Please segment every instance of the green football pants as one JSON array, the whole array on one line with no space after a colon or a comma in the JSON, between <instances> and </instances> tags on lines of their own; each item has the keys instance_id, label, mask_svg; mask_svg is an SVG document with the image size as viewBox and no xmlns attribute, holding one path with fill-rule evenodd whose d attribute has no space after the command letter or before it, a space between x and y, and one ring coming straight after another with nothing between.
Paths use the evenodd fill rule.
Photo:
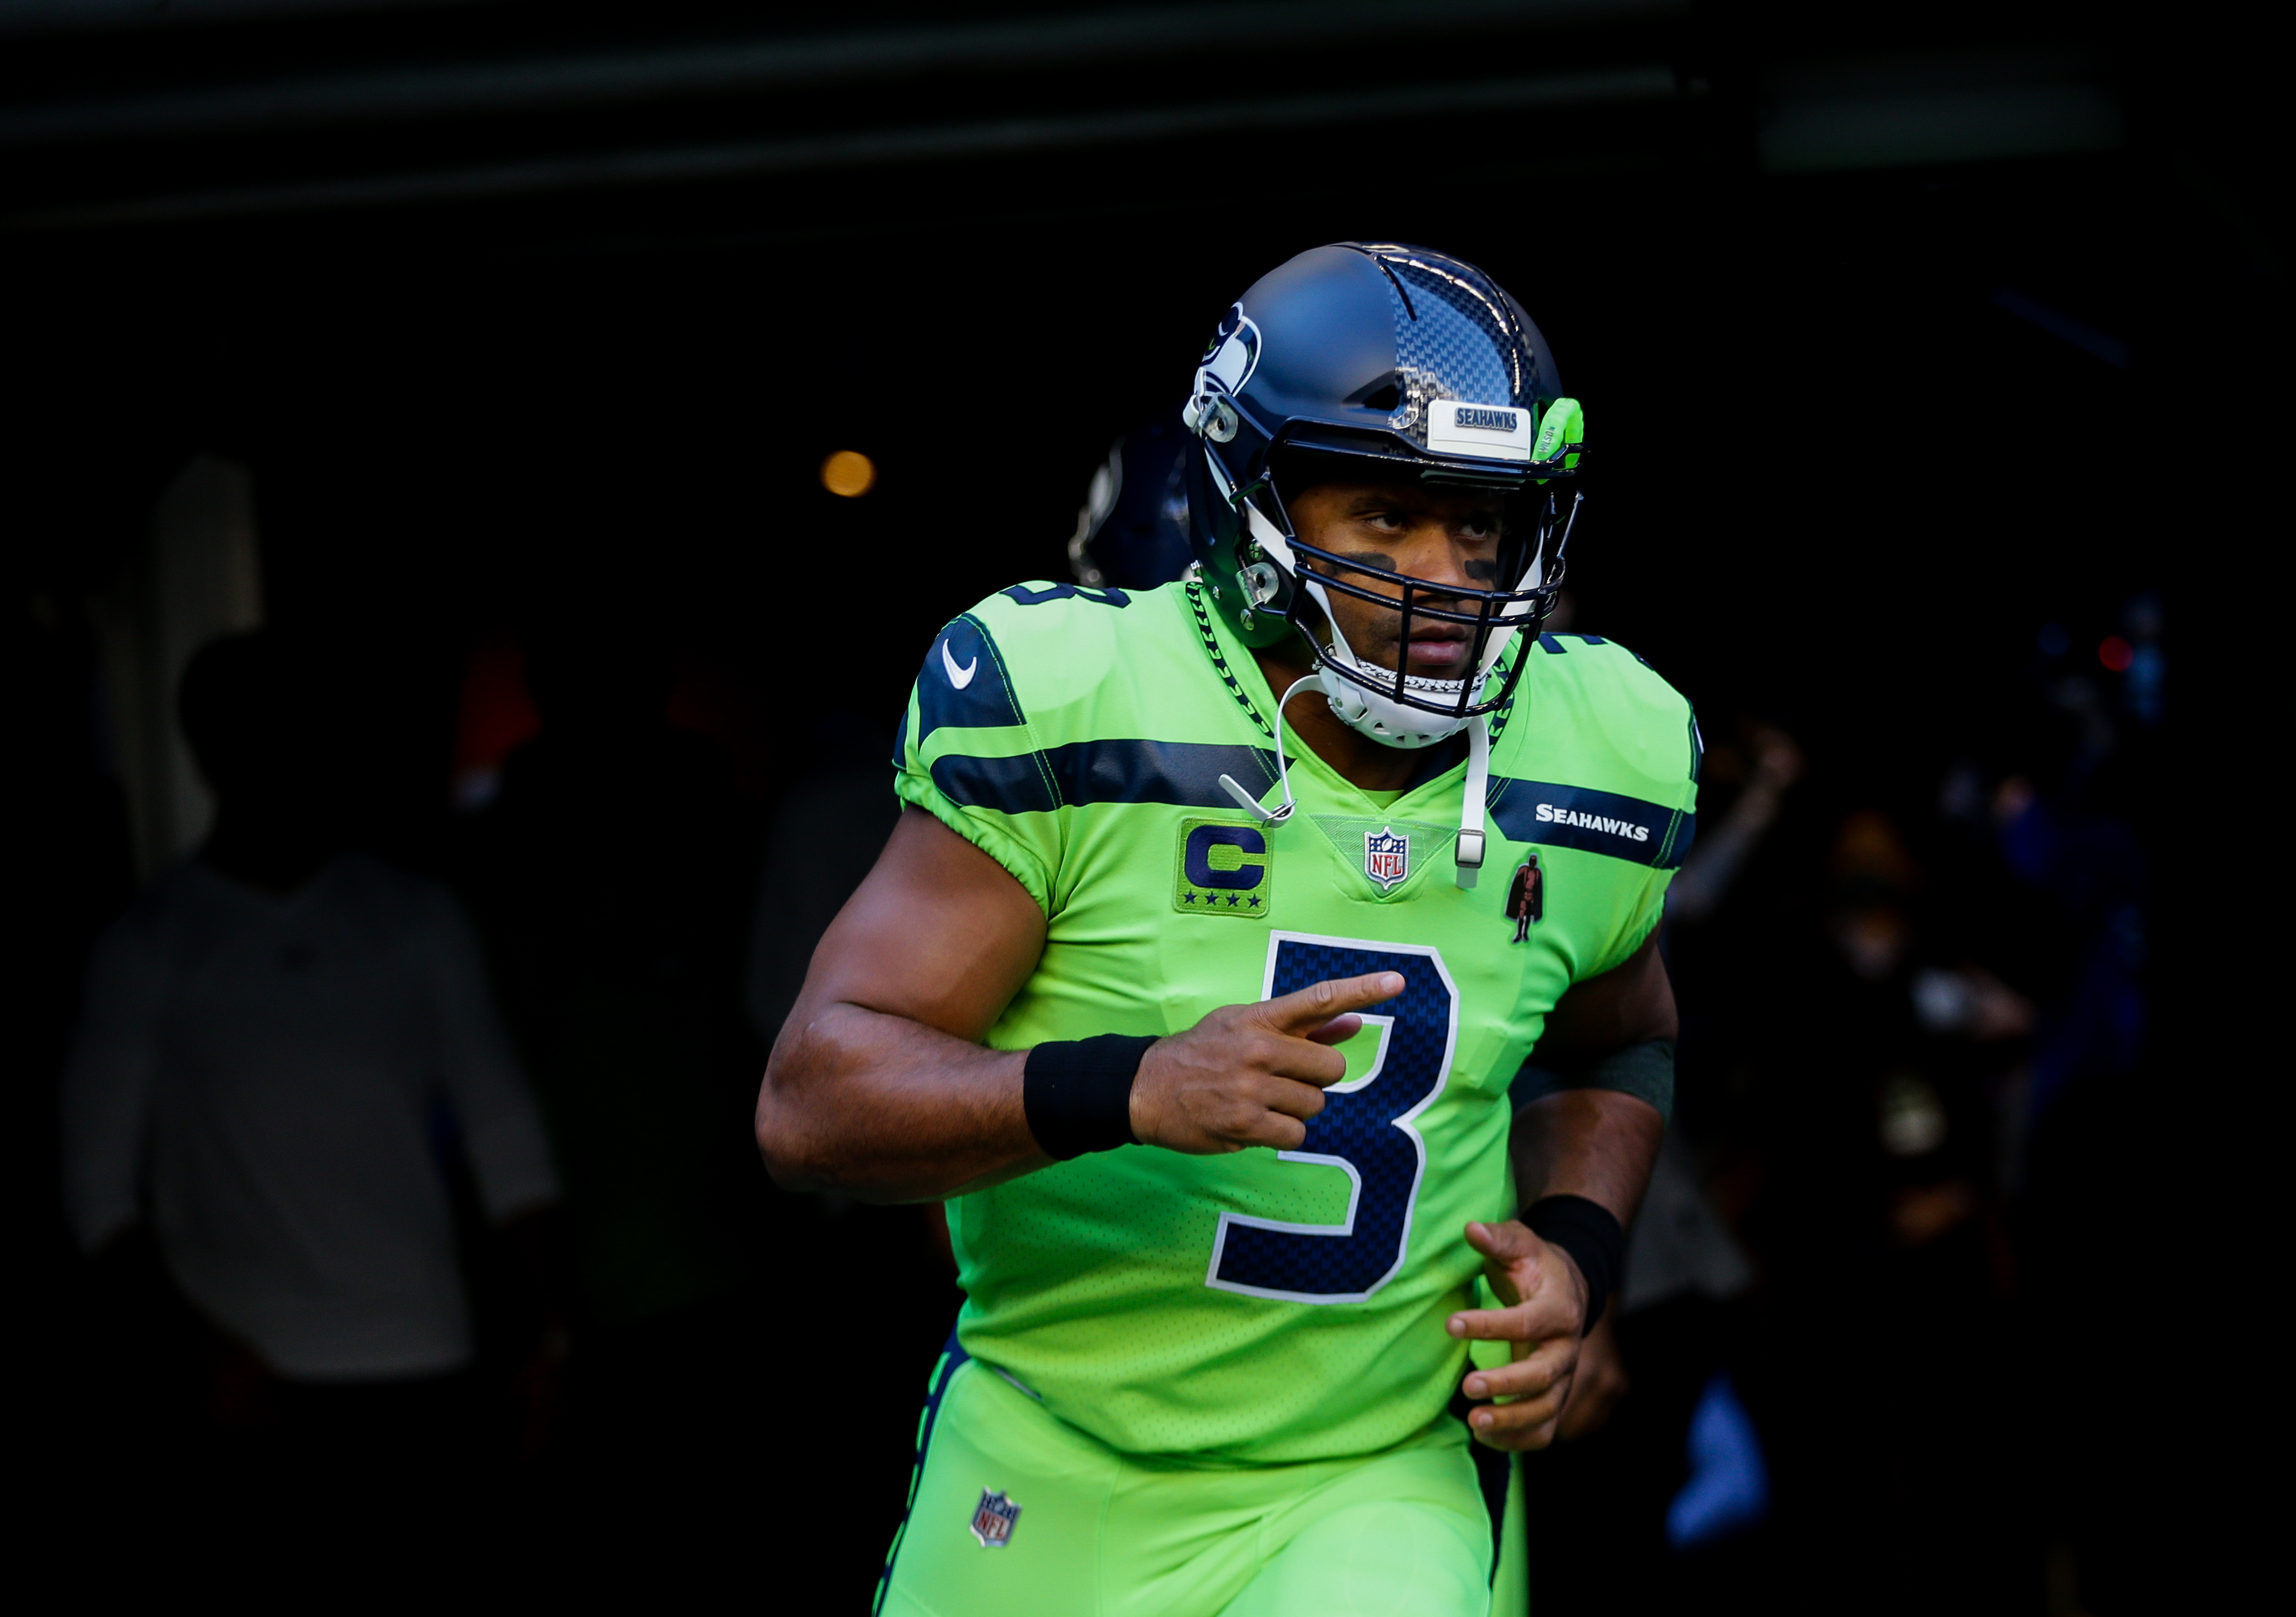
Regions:
<instances>
[{"instance_id":1,"label":"green football pants","mask_svg":"<svg viewBox=\"0 0 2296 1617\"><path fill-rule=\"evenodd\" d=\"M1480 1467L1464 1424L1447 1416L1406 1443L1372 1456L1258 1467L1215 1467L1125 1456L1071 1426L952 1342L931 1382L906 1515L890 1555L875 1606L880 1617L1522 1617L1525 1606L1524 1524L1519 1466L1485 1450ZM1505 1547L1493 1577L1495 1540Z\"/></svg>"}]
</instances>

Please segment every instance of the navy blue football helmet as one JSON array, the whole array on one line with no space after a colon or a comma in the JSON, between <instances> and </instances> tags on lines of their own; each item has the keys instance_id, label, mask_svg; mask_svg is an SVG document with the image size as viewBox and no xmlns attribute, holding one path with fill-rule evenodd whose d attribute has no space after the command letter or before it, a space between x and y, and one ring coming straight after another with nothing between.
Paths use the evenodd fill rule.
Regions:
<instances>
[{"instance_id":1,"label":"navy blue football helmet","mask_svg":"<svg viewBox=\"0 0 2296 1617\"><path fill-rule=\"evenodd\" d=\"M1575 484L1584 450L1581 407L1564 395L1545 340L1514 300L1479 268L1447 255L1402 244L1348 242L1303 252L1255 283L1221 321L1201 360L1183 417L1196 441L1185 457L1192 549L1217 611L1248 645L1268 646L1296 632L1308 637L1336 710L1354 726L1398 746L1425 745L1505 705L1524 663L1506 648L1536 636L1562 584L1564 554L1581 499ZM1440 588L1301 543L1286 512L1283 494L1335 476L1369 472L1498 490L1506 496L1497 589ZM1431 681L1358 660L1330 619L1329 591L1377 603L1404 614L1403 638L1415 617L1468 626L1473 636L1466 679Z\"/></svg>"},{"instance_id":2,"label":"navy blue football helmet","mask_svg":"<svg viewBox=\"0 0 2296 1617\"><path fill-rule=\"evenodd\" d=\"M1068 549L1071 569L1078 584L1144 591L1179 579L1192 561L1188 532L1188 502L1182 465L1183 453L1195 443L1175 410L1148 422L1118 439L1090 480Z\"/></svg>"}]
</instances>

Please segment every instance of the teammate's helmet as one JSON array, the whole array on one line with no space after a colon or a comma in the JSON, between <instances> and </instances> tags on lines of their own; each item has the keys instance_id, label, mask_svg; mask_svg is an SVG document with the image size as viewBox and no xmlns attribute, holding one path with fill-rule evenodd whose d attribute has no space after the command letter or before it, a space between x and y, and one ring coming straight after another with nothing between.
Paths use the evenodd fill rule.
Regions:
<instances>
[{"instance_id":1,"label":"teammate's helmet","mask_svg":"<svg viewBox=\"0 0 2296 1617\"><path fill-rule=\"evenodd\" d=\"M1536 636L1562 584L1564 550L1580 500L1574 483L1583 451L1583 414L1564 396L1545 341L1515 300L1480 269L1449 256L1401 244L1349 242L1318 248L1296 257L1257 282L1221 320L1200 365L1184 417L1201 450L1186 455L1192 547L1216 607L1245 644L1265 647L1298 630L1313 646L1336 713L1355 727L1394 746L1424 746L1506 702L1524 661L1504 656L1517 637ZM1365 472L1496 489L1507 496L1496 590L1439 587L1300 543L1285 510L1284 491ZM1466 679L1426 680L1357 659L1329 617L1328 591L1376 602L1403 613L1406 641L1414 617L1466 625L1473 634Z\"/></svg>"},{"instance_id":2,"label":"teammate's helmet","mask_svg":"<svg viewBox=\"0 0 2296 1617\"><path fill-rule=\"evenodd\" d=\"M1145 591L1180 579L1192 561L1188 532L1188 503L1181 460L1196 444L1175 410L1145 423L1116 441L1103 464L1094 472L1067 551L1078 584Z\"/></svg>"}]
</instances>

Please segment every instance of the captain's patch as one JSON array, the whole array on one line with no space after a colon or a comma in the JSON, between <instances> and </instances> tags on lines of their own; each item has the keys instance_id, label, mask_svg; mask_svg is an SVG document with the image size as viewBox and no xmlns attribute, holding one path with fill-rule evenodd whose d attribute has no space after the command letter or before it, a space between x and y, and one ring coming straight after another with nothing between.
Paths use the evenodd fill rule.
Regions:
<instances>
[{"instance_id":1,"label":"captain's patch","mask_svg":"<svg viewBox=\"0 0 2296 1617\"><path fill-rule=\"evenodd\" d=\"M1265 917L1272 906L1272 855L1263 831L1255 825L1192 817L1182 824L1177 848L1173 908L1182 913Z\"/></svg>"}]
</instances>

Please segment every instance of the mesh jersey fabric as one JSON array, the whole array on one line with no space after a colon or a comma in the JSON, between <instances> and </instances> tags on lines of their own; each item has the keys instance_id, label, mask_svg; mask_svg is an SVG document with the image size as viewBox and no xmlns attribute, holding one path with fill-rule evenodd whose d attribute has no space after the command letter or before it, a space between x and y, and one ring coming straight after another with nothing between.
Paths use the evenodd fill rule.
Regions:
<instances>
[{"instance_id":1,"label":"mesh jersey fabric","mask_svg":"<svg viewBox=\"0 0 2296 1617\"><path fill-rule=\"evenodd\" d=\"M1047 1410L1119 1451L1264 1465L1367 1454L1401 1442L1440 1415L1466 1362L1442 1326L1480 1271L1462 1225L1513 1214L1507 1087L1562 991L1625 960L1650 932L1693 830L1698 743L1685 702L1624 648L1592 636L1542 636L1511 709L1495 719L1483 882L1471 892L1452 882L1464 763L1379 806L1295 742L1289 748L1297 811L1281 825L1256 825L1218 785L1222 772L1273 796L1275 699L1248 652L1230 640L1194 583L1136 593L1034 583L1000 591L947 625L929 651L898 738L896 790L997 859L1046 910L1048 937L1039 965L986 1038L998 1049L1109 1032L1161 1035L1190 1027L1213 1008L1290 992L1327 976L1395 969L1408 986L1343 1047L1350 1066L1299 1152L1193 1157L1139 1145L1085 1156L950 1202L950 1227L966 1299L957 1330L964 1349L1040 1395ZM1505 914L1513 873L1535 862L1542 904L1527 930Z\"/></svg>"}]
</instances>

